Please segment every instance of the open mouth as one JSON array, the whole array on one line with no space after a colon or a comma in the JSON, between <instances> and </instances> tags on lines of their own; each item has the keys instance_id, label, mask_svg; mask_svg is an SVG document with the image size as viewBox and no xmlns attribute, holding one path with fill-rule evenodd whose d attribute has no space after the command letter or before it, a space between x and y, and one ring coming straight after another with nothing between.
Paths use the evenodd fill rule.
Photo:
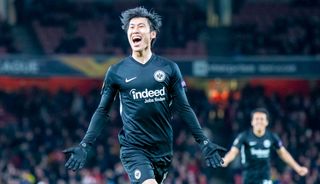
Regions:
<instances>
[{"instance_id":1,"label":"open mouth","mask_svg":"<svg viewBox=\"0 0 320 184\"><path fill-rule=\"evenodd\" d=\"M136 44L140 42L141 42L142 38L140 37L133 37L132 40L134 44Z\"/></svg>"}]
</instances>

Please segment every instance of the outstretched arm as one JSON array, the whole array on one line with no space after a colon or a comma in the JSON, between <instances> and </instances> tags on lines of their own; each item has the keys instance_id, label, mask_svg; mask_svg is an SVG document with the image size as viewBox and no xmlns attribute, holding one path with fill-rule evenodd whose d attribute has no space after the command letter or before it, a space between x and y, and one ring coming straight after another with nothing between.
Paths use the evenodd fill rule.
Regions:
<instances>
[{"instance_id":1,"label":"outstretched arm","mask_svg":"<svg viewBox=\"0 0 320 184\"><path fill-rule=\"evenodd\" d=\"M111 108L112 104L117 93L117 89L112 85L112 80L110 76L110 68L107 74L106 79L102 89L100 102L90 121L89 126L86 133L84 137L78 146L72 147L62 151L66 154L72 154L68 160L65 165L67 169L77 170L83 168L88 157L89 152L92 150L92 146L106 125L109 118L108 113Z\"/></svg>"},{"instance_id":2,"label":"outstretched arm","mask_svg":"<svg viewBox=\"0 0 320 184\"><path fill-rule=\"evenodd\" d=\"M226 149L212 142L205 136L201 127L194 112L190 106L188 102L184 93L185 92L181 92L182 94L175 100L177 101L176 108L180 115L180 116L187 125L189 129L192 133L195 139L199 144L203 155L206 162L206 165L214 168L219 167L221 167L223 163L223 160L220 154L226 151Z\"/></svg>"},{"instance_id":3,"label":"outstretched arm","mask_svg":"<svg viewBox=\"0 0 320 184\"><path fill-rule=\"evenodd\" d=\"M111 96L107 94L103 94L101 97L101 99L99 105L93 115L90 122L89 126L85 135L81 142L81 144L83 143L90 144L92 145L95 141L96 139L99 135L106 125L107 121L108 121L109 117L108 113L111 107L114 97L113 95Z\"/></svg>"},{"instance_id":4,"label":"outstretched arm","mask_svg":"<svg viewBox=\"0 0 320 184\"><path fill-rule=\"evenodd\" d=\"M239 149L237 147L233 146L231 148L226 154L223 159L224 161L223 165L221 166L226 167L229 165L230 161L231 162L235 159L239 152Z\"/></svg>"},{"instance_id":5,"label":"outstretched arm","mask_svg":"<svg viewBox=\"0 0 320 184\"><path fill-rule=\"evenodd\" d=\"M185 93L185 84L181 76L180 71L175 64L175 78L173 79L172 88L173 108L178 112L180 116L187 125L192 134L195 139L199 144L203 155L205 159L207 166L216 167L221 167L223 162L219 152L225 152L226 149L212 142L205 136L196 116L194 112L189 103Z\"/></svg>"},{"instance_id":6,"label":"outstretched arm","mask_svg":"<svg viewBox=\"0 0 320 184\"><path fill-rule=\"evenodd\" d=\"M277 150L277 152L280 158L285 162L301 176L305 176L308 172L308 169L305 167L304 166L300 166L293 158L289 152L288 152L286 148L282 146L281 148Z\"/></svg>"},{"instance_id":7,"label":"outstretched arm","mask_svg":"<svg viewBox=\"0 0 320 184\"><path fill-rule=\"evenodd\" d=\"M92 146L96 139L104 128L108 119L108 112L112 103L111 98L110 96L103 94L105 95L102 95L100 103L98 107L92 117L88 128L86 133L84 137L78 146L72 147L67 149L63 151L65 154L71 154L70 158L68 160L65 165L67 169L77 170L83 168L85 164L88 157L89 152L92 150Z\"/></svg>"},{"instance_id":8,"label":"outstretched arm","mask_svg":"<svg viewBox=\"0 0 320 184\"><path fill-rule=\"evenodd\" d=\"M177 111L181 118L187 125L193 136L198 143L203 143L203 141L207 140L207 138L203 133L203 131L194 112L189 103L185 92L186 84L183 80L180 70L176 64L175 64L171 67L173 67L173 74L171 82L171 87L170 91L172 96L173 102L172 104L174 109Z\"/></svg>"},{"instance_id":9,"label":"outstretched arm","mask_svg":"<svg viewBox=\"0 0 320 184\"><path fill-rule=\"evenodd\" d=\"M85 135L80 144L93 144L105 126L109 118L108 114L110 110L115 97L118 92L118 90L116 86L113 81L114 74L113 73L111 69L113 67L110 67L107 72L106 75L102 88L101 93L101 97L100 102L90 121L89 126Z\"/></svg>"}]
</instances>

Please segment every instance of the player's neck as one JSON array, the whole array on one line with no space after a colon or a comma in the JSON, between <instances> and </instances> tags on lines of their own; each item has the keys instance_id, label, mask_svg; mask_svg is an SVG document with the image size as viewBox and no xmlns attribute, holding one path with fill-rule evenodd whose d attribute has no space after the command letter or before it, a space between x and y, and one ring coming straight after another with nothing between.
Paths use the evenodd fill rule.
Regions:
<instances>
[{"instance_id":1,"label":"player's neck","mask_svg":"<svg viewBox=\"0 0 320 184\"><path fill-rule=\"evenodd\" d=\"M149 50L145 50L134 52L132 52L132 57L138 62L142 64L146 64L150 59L152 55L152 54L151 50L147 49Z\"/></svg>"},{"instance_id":2,"label":"player's neck","mask_svg":"<svg viewBox=\"0 0 320 184\"><path fill-rule=\"evenodd\" d=\"M261 129L257 130L259 129L253 129L253 133L258 137L260 137L264 135L265 134L265 130Z\"/></svg>"}]
</instances>

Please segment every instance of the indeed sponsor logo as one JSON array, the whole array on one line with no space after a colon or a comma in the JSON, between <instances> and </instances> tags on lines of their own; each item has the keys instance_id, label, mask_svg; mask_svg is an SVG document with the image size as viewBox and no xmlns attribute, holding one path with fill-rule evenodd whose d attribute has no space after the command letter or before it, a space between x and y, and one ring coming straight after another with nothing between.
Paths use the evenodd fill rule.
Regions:
<instances>
[{"instance_id":1,"label":"indeed sponsor logo","mask_svg":"<svg viewBox=\"0 0 320 184\"><path fill-rule=\"evenodd\" d=\"M142 91L138 91L135 89L130 90L130 94L132 95L133 99L137 100L140 99L144 99L148 98L157 97L165 96L165 87L164 87L161 89L152 90L146 89Z\"/></svg>"}]
</instances>

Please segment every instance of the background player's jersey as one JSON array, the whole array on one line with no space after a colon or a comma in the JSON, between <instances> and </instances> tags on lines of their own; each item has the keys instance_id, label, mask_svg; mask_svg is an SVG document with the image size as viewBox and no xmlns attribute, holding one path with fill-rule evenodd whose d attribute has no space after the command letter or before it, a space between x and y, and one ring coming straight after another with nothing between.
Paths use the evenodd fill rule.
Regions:
<instances>
[{"instance_id":1,"label":"background player's jersey","mask_svg":"<svg viewBox=\"0 0 320 184\"><path fill-rule=\"evenodd\" d=\"M120 112L123 123L123 128L119 135L120 145L140 149L155 157L160 157L166 155L172 154L172 128L170 124L171 116L171 105L174 98L180 109L187 113L181 115L186 118L197 122L190 106L186 99L184 89L185 85L178 67L174 62L155 55L154 54L146 64L142 64L134 60L131 56L124 59L120 62L110 67L106 75L102 93L113 96L119 91L120 103Z\"/></svg>"},{"instance_id":2,"label":"background player's jersey","mask_svg":"<svg viewBox=\"0 0 320 184\"><path fill-rule=\"evenodd\" d=\"M233 146L237 147L240 151L242 164L244 164L244 174L245 180L259 181L265 179L270 179L270 161L271 153L272 149L278 150L282 147L282 143L278 136L267 129L265 133L262 137L255 136L252 129L241 133L234 141Z\"/></svg>"}]
</instances>

